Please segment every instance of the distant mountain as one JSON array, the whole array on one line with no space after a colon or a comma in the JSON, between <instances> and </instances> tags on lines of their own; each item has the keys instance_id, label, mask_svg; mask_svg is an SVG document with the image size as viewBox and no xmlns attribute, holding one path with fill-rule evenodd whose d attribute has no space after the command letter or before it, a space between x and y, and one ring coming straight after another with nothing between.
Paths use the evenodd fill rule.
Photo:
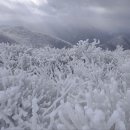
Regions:
<instances>
[{"instance_id":1,"label":"distant mountain","mask_svg":"<svg viewBox=\"0 0 130 130\"><path fill-rule=\"evenodd\" d=\"M117 35L115 36L114 36L110 39L106 40L106 42L100 44L100 46L104 49L106 49L115 50L118 45L123 47L125 49L130 49L130 37L126 35Z\"/></svg>"},{"instance_id":2,"label":"distant mountain","mask_svg":"<svg viewBox=\"0 0 130 130\"><path fill-rule=\"evenodd\" d=\"M21 26L14 26L16 27L8 26L1 26L0 29L0 34L1 34L0 38L0 42L4 42L15 43L28 46L32 47L36 47L36 48L48 46L52 47L61 48L66 47L70 47L71 45L70 43L65 41L58 38L57 38L44 34L31 31Z\"/></svg>"},{"instance_id":3,"label":"distant mountain","mask_svg":"<svg viewBox=\"0 0 130 130\"><path fill-rule=\"evenodd\" d=\"M118 44L119 45L121 46L125 49L130 49L130 33L111 33L97 29L91 27L89 28L76 28L68 30L70 29L64 29L67 31L61 31L57 33L57 36L61 37L63 39L72 43L72 44L76 44L79 40L84 40L89 39L90 44L93 40L95 38L100 40L100 45L98 45L104 49L107 49L114 50Z\"/></svg>"},{"instance_id":4,"label":"distant mountain","mask_svg":"<svg viewBox=\"0 0 130 130\"><path fill-rule=\"evenodd\" d=\"M16 41L7 36L3 34L0 34L0 43L6 43L13 44L18 43Z\"/></svg>"},{"instance_id":5,"label":"distant mountain","mask_svg":"<svg viewBox=\"0 0 130 130\"><path fill-rule=\"evenodd\" d=\"M59 38L66 40L64 41L68 41L72 43L72 44L76 44L79 40L82 40L91 39L89 40L90 42L93 41L94 38L99 39L100 39L101 42L103 42L111 38L112 36L112 34L105 31L100 30L92 27L86 28L79 28L71 27L73 28L68 29L70 28L66 28L60 29L58 31L58 28L55 32L55 34L57 37L61 37Z\"/></svg>"},{"instance_id":6,"label":"distant mountain","mask_svg":"<svg viewBox=\"0 0 130 130\"><path fill-rule=\"evenodd\" d=\"M125 49L130 49L130 34L118 33L111 33L111 34L107 32L93 28L89 28L85 29L85 28L69 29L56 31L55 34L56 37L45 34L35 32L21 26L1 26L0 29L0 43L2 42L7 43L7 42L11 44L17 44L24 45L37 48L42 47L48 46L57 48L70 47L75 44L80 40L84 40L89 39L90 44L93 40L95 38L100 40L100 42L99 46L104 49L114 50L118 44L119 45L121 46ZM59 37L61 38L56 38ZM63 39L65 40L60 40ZM70 42L67 42L68 41ZM71 43L73 44L70 44Z\"/></svg>"}]
</instances>

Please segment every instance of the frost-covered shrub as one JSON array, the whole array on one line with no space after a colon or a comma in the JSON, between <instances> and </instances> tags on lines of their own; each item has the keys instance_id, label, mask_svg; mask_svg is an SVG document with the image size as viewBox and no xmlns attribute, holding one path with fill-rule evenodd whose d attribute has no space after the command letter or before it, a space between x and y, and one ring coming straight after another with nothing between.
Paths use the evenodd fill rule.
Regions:
<instances>
[{"instance_id":1,"label":"frost-covered shrub","mask_svg":"<svg viewBox=\"0 0 130 130\"><path fill-rule=\"evenodd\" d=\"M114 51L103 50L95 45L99 42L89 43L86 41L80 41L77 45L67 49L44 48L36 49L29 48L16 45L10 45L0 44L0 130L129 130L130 128L130 64L130 51L125 51L119 47Z\"/></svg>"}]
</instances>

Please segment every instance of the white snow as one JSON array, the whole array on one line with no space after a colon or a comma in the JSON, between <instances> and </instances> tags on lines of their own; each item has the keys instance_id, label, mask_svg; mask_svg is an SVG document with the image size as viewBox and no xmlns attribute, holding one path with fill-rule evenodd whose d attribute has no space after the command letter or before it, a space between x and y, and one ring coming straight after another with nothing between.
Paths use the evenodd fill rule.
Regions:
<instances>
[{"instance_id":1,"label":"white snow","mask_svg":"<svg viewBox=\"0 0 130 130\"><path fill-rule=\"evenodd\" d=\"M76 45L68 49L60 49L50 48L34 49L17 45L0 44L0 130L129 130L130 128L130 57L130 50L124 51L119 47L114 51L103 50L95 46L97 40L93 43L88 43L88 41L81 41Z\"/></svg>"}]
</instances>

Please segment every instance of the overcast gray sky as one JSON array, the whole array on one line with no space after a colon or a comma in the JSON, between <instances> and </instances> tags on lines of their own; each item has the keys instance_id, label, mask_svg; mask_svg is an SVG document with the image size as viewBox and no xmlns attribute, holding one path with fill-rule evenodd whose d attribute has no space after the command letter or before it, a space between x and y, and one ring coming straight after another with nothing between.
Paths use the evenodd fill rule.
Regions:
<instances>
[{"instance_id":1,"label":"overcast gray sky","mask_svg":"<svg viewBox=\"0 0 130 130\"><path fill-rule=\"evenodd\" d=\"M78 0L0 0L0 24L14 24L29 25L37 28L42 26L45 30L51 30L51 28L62 27L83 27L81 28L90 27L94 27L105 30L129 30L130 28L130 0Z\"/></svg>"}]
</instances>

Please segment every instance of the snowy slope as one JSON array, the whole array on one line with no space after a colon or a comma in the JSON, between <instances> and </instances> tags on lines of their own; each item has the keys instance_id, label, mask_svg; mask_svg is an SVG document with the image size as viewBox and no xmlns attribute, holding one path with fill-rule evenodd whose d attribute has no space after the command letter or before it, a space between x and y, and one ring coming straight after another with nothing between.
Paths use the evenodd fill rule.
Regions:
<instances>
[{"instance_id":1,"label":"snowy slope","mask_svg":"<svg viewBox=\"0 0 130 130\"><path fill-rule=\"evenodd\" d=\"M8 38L12 39L18 43L22 45L25 45L38 48L41 47L49 46L58 48L69 47L72 45L70 43L60 39L56 38L53 37L45 34L34 32L31 31L21 26L14 26L16 27L12 26L14 27L10 26L2 26L4 27L0 27L0 31L2 35L3 34L6 37L10 37Z\"/></svg>"},{"instance_id":2,"label":"snowy slope","mask_svg":"<svg viewBox=\"0 0 130 130\"><path fill-rule=\"evenodd\" d=\"M18 43L13 39L12 39L9 37L5 35L0 33L0 43L3 43L1 42L6 43L13 44Z\"/></svg>"}]
</instances>

